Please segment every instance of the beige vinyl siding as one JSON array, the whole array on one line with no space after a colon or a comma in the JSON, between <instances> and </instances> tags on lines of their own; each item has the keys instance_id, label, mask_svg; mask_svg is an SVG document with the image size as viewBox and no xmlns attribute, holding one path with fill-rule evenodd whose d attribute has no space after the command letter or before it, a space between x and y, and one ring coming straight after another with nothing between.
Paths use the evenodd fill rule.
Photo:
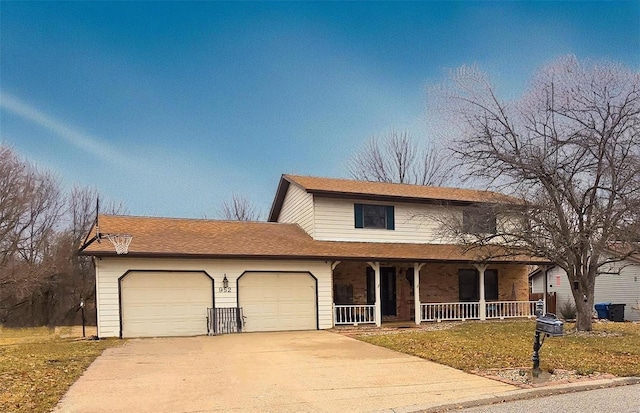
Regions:
<instances>
[{"instance_id":1,"label":"beige vinyl siding","mask_svg":"<svg viewBox=\"0 0 640 413\"><path fill-rule=\"evenodd\" d=\"M625 320L640 321L640 264L635 263L625 262L625 264L630 264L621 269L620 275L614 274L601 274L596 279L594 298L594 303L609 302L616 304L626 304L624 316ZM558 267L555 267L548 272L548 292L556 292L557 312L560 313L560 309L564 303L568 300L573 303L574 301L571 291L571 286L565 271ZM539 275L532 280L532 293L543 293L543 276Z\"/></svg>"},{"instance_id":2,"label":"beige vinyl siding","mask_svg":"<svg viewBox=\"0 0 640 413\"><path fill-rule=\"evenodd\" d=\"M314 233L314 238L318 240L347 241L414 243L452 243L451 239L440 236L439 232L440 222L447 217L451 210L442 207L422 204L371 202L359 200L338 199L314 196L314 211L315 220ZM394 205L395 225L395 230L355 228L354 215L354 203L366 203L378 205ZM462 210L460 209L460 220L462 215Z\"/></svg>"},{"instance_id":3,"label":"beige vinyl siding","mask_svg":"<svg viewBox=\"0 0 640 413\"><path fill-rule=\"evenodd\" d=\"M517 227L521 222L520 218L516 215L506 214L498 214L496 222L498 232L509 233L515 231Z\"/></svg>"},{"instance_id":4,"label":"beige vinyl siding","mask_svg":"<svg viewBox=\"0 0 640 413\"><path fill-rule=\"evenodd\" d=\"M118 278L130 270L194 271L206 271L214 280L214 295L216 307L237 307L237 279L243 272L258 271L309 272L316 276L318 292L318 325L320 329L327 329L333 327L332 304L332 288L331 263L323 261L269 260L197 259L160 259L116 257L107 257L96 260L96 295L98 302L98 337L118 337L120 333L120 320L118 288ZM232 292L219 292L225 274Z\"/></svg>"},{"instance_id":5,"label":"beige vinyl siding","mask_svg":"<svg viewBox=\"0 0 640 413\"><path fill-rule=\"evenodd\" d=\"M543 291L543 286L544 274L543 274L535 276L531 280L531 292L534 293L542 293Z\"/></svg>"},{"instance_id":6,"label":"beige vinyl siding","mask_svg":"<svg viewBox=\"0 0 640 413\"><path fill-rule=\"evenodd\" d=\"M284 199L278 222L289 223L296 223L313 238L314 234L314 211L313 196L294 183L290 183Z\"/></svg>"}]
</instances>

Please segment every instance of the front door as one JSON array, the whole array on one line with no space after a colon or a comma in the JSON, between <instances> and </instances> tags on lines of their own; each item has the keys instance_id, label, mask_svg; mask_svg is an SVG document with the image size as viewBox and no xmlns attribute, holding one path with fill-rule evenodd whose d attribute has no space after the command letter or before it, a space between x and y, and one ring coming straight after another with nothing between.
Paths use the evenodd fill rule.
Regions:
<instances>
[{"instance_id":1,"label":"front door","mask_svg":"<svg viewBox=\"0 0 640 413\"><path fill-rule=\"evenodd\" d=\"M381 297L381 310L382 316L396 316L396 273L394 267L380 267ZM367 266L367 298L368 304L375 304L375 273L373 269Z\"/></svg>"}]
</instances>

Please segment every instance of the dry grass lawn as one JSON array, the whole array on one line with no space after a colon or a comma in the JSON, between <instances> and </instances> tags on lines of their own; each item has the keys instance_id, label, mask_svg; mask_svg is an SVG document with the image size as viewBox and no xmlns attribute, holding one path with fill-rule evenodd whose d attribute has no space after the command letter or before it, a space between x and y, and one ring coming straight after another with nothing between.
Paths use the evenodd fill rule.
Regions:
<instances>
[{"instance_id":1,"label":"dry grass lawn","mask_svg":"<svg viewBox=\"0 0 640 413\"><path fill-rule=\"evenodd\" d=\"M67 390L93 361L99 355L107 348L121 344L122 340L103 340L95 341L78 339L81 335L81 329L68 327L54 329L42 328L9 329L0 327L0 412L47 412L54 407ZM87 335L95 334L88 330Z\"/></svg>"},{"instance_id":2,"label":"dry grass lawn","mask_svg":"<svg viewBox=\"0 0 640 413\"><path fill-rule=\"evenodd\" d=\"M459 369L466 371L507 368L530 367L535 326L535 321L527 321L477 322L460 323L449 329L433 331L409 331L392 334L375 334L357 337L361 340L398 351L414 355ZM541 368L548 371L559 369L576 371L580 374L590 374L594 372L609 373L618 376L640 376L640 323L625 323L599 322L594 324L594 331L590 333L576 333L574 324L565 324L566 336L547 338L540 352Z\"/></svg>"}]
</instances>

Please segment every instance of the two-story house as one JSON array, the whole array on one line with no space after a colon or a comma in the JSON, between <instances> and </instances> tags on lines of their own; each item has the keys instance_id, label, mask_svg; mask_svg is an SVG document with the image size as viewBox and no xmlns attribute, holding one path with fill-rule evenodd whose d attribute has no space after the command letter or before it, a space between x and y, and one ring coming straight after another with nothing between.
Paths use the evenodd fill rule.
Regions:
<instances>
[{"instance_id":1,"label":"two-story house","mask_svg":"<svg viewBox=\"0 0 640 413\"><path fill-rule=\"evenodd\" d=\"M528 300L528 272L530 265L546 263L538 257L500 255L500 245L487 246L481 251L460 246L442 230L444 221L458 220L462 226L492 232L505 223L503 218L477 206L512 203L512 198L487 191L282 175L267 222L248 222L99 215L80 253L95 256L98 335L104 337L176 336L206 334L213 320L227 313L237 318L241 307L244 332L326 329L342 324L381 324L386 321L406 321L418 324L429 321L503 318L533 315L533 303ZM109 240L115 234L125 234L131 239L126 254L117 254Z\"/></svg>"}]
</instances>

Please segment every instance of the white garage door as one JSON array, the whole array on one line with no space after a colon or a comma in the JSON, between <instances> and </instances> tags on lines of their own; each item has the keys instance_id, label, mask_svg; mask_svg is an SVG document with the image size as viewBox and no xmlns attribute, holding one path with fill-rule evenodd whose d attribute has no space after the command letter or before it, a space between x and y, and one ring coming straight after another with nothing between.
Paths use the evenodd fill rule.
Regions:
<instances>
[{"instance_id":1,"label":"white garage door","mask_svg":"<svg viewBox=\"0 0 640 413\"><path fill-rule=\"evenodd\" d=\"M182 336L202 335L207 333L206 318L206 309L213 306L213 295L212 280L205 274L201 272L158 272L134 271L127 274L121 282L122 337Z\"/></svg>"},{"instance_id":2,"label":"white garage door","mask_svg":"<svg viewBox=\"0 0 640 413\"><path fill-rule=\"evenodd\" d=\"M297 273L255 272L253 273L245 273L239 280L239 304L243 309L243 313L246 322L244 330L248 332L263 331L310 330L317 330L316 302L316 283L314 278L307 273Z\"/></svg>"}]
</instances>

